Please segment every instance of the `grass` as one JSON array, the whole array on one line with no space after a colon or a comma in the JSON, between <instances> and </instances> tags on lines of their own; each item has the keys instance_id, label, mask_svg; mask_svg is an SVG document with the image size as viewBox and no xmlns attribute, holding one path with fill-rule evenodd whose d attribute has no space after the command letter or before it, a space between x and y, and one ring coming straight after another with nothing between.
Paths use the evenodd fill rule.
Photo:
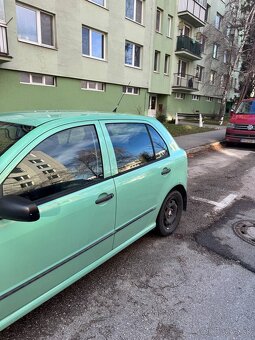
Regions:
<instances>
[{"instance_id":1,"label":"grass","mask_svg":"<svg viewBox=\"0 0 255 340\"><path fill-rule=\"evenodd\" d=\"M166 123L164 123L164 125L171 134L172 136L176 137L184 135L192 134L210 131L215 130L212 128L201 128L197 126L189 125L177 125Z\"/></svg>"}]
</instances>

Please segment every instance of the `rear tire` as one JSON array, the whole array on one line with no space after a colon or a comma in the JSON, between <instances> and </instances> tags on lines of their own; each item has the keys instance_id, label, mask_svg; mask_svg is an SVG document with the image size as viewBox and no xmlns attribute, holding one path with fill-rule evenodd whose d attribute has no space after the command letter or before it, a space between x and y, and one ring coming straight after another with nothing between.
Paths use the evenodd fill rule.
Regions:
<instances>
[{"instance_id":1,"label":"rear tire","mask_svg":"<svg viewBox=\"0 0 255 340\"><path fill-rule=\"evenodd\" d=\"M156 221L157 222L156 227L155 229L158 234L162 236L167 236L173 233L176 228L178 227L181 217L183 209L183 199L181 193L178 191L171 191L167 196L164 201L162 205Z\"/></svg>"}]
</instances>

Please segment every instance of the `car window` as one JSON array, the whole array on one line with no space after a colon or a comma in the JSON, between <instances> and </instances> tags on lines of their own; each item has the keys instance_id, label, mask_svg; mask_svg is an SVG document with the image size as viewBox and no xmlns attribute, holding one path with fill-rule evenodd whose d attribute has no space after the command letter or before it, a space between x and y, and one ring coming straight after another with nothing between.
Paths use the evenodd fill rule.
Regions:
<instances>
[{"instance_id":1,"label":"car window","mask_svg":"<svg viewBox=\"0 0 255 340\"><path fill-rule=\"evenodd\" d=\"M11 194L20 195L28 198L32 200L36 200L60 193L67 190L70 191L79 189L103 179L103 166L100 148L95 128L93 125L65 129L47 138L33 149L13 170L3 184L3 191L4 195Z\"/></svg>"},{"instance_id":2,"label":"car window","mask_svg":"<svg viewBox=\"0 0 255 340\"><path fill-rule=\"evenodd\" d=\"M169 156L169 152L166 144L162 138L154 128L148 125L147 126L152 140L155 153L155 158L158 159L164 158Z\"/></svg>"},{"instance_id":3,"label":"car window","mask_svg":"<svg viewBox=\"0 0 255 340\"><path fill-rule=\"evenodd\" d=\"M106 124L114 150L116 158L119 173L127 171L138 167L147 164L155 159L152 144L145 124L135 123L115 123L111 124Z\"/></svg>"}]
</instances>

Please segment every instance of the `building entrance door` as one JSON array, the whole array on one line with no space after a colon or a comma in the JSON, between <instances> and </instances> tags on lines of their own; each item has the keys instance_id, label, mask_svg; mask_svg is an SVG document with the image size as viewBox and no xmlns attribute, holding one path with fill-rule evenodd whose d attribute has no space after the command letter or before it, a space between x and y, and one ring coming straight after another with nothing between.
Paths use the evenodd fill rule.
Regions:
<instances>
[{"instance_id":1,"label":"building entrance door","mask_svg":"<svg viewBox=\"0 0 255 340\"><path fill-rule=\"evenodd\" d=\"M149 103L148 116L155 117L156 117L157 103L157 95L153 95L155 94L151 95L150 95L149 99Z\"/></svg>"}]
</instances>

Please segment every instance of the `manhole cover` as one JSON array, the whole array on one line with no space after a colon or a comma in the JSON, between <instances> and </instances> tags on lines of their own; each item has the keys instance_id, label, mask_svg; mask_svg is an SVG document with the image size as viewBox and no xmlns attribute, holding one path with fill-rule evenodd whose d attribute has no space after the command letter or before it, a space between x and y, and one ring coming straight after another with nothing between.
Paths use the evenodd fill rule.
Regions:
<instances>
[{"instance_id":1,"label":"manhole cover","mask_svg":"<svg viewBox=\"0 0 255 340\"><path fill-rule=\"evenodd\" d=\"M238 236L243 240L249 243L250 244L255 245L255 221L250 221L246 220L244 221L240 221L234 224L233 229L237 236Z\"/></svg>"}]
</instances>

